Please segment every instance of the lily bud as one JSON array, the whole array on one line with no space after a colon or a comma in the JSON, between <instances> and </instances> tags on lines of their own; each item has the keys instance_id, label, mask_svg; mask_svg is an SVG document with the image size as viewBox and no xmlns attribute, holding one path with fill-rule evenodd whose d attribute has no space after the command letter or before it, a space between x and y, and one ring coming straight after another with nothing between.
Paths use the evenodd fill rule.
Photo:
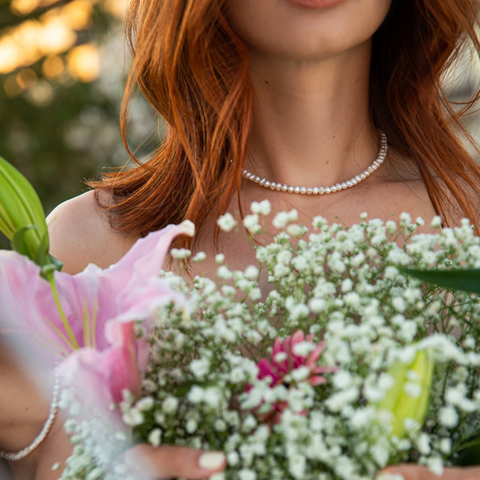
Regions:
<instances>
[{"instance_id":1,"label":"lily bud","mask_svg":"<svg viewBox=\"0 0 480 480\"><path fill-rule=\"evenodd\" d=\"M32 186L24 176L9 163L0 157L0 230L10 239L13 249L29 258L41 266L48 265L51 261L48 255L49 245L48 231L43 208L38 196Z\"/></svg>"},{"instance_id":2,"label":"lily bud","mask_svg":"<svg viewBox=\"0 0 480 480\"><path fill-rule=\"evenodd\" d=\"M410 363L397 362L387 372L394 380L393 386L387 391L384 398L380 401L374 404L380 414L386 413L389 418L391 429L390 433L392 438L396 437L400 439L404 438L408 432L408 421L413 421L421 428L428 412L430 391L433 377L434 363L428 350L419 350L416 354L415 358Z\"/></svg>"}]
</instances>

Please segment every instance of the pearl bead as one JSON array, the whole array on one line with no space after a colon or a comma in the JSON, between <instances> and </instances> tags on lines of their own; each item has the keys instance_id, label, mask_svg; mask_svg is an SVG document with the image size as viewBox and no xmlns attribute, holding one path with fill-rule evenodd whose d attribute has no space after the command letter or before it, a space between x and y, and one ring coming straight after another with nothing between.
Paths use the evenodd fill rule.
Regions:
<instances>
[{"instance_id":1,"label":"pearl bead","mask_svg":"<svg viewBox=\"0 0 480 480\"><path fill-rule=\"evenodd\" d=\"M318 187L314 187L313 190L313 194L316 195L319 193L319 189Z\"/></svg>"},{"instance_id":2,"label":"pearl bead","mask_svg":"<svg viewBox=\"0 0 480 480\"><path fill-rule=\"evenodd\" d=\"M369 173L373 173L373 170L371 166L370 167L369 166L367 170Z\"/></svg>"},{"instance_id":3,"label":"pearl bead","mask_svg":"<svg viewBox=\"0 0 480 480\"><path fill-rule=\"evenodd\" d=\"M331 193L331 189L330 187L326 187L324 193L329 194Z\"/></svg>"},{"instance_id":4,"label":"pearl bead","mask_svg":"<svg viewBox=\"0 0 480 480\"><path fill-rule=\"evenodd\" d=\"M355 178L356 181L359 182L363 180L361 177L361 175L357 175Z\"/></svg>"},{"instance_id":5,"label":"pearl bead","mask_svg":"<svg viewBox=\"0 0 480 480\"><path fill-rule=\"evenodd\" d=\"M282 192L287 192L288 188L288 187L285 183L282 187Z\"/></svg>"},{"instance_id":6,"label":"pearl bead","mask_svg":"<svg viewBox=\"0 0 480 480\"><path fill-rule=\"evenodd\" d=\"M302 194L306 194L306 187L301 187L300 189L300 193Z\"/></svg>"},{"instance_id":7,"label":"pearl bead","mask_svg":"<svg viewBox=\"0 0 480 480\"><path fill-rule=\"evenodd\" d=\"M279 182L276 187L277 192L278 191L282 190L283 187L282 186Z\"/></svg>"},{"instance_id":8,"label":"pearl bead","mask_svg":"<svg viewBox=\"0 0 480 480\"><path fill-rule=\"evenodd\" d=\"M311 188L307 188L306 192L309 196L310 195L313 193L313 189Z\"/></svg>"},{"instance_id":9,"label":"pearl bead","mask_svg":"<svg viewBox=\"0 0 480 480\"><path fill-rule=\"evenodd\" d=\"M257 182L257 185L260 181L261 180L259 176L256 176L254 180L256 184Z\"/></svg>"},{"instance_id":10,"label":"pearl bead","mask_svg":"<svg viewBox=\"0 0 480 480\"><path fill-rule=\"evenodd\" d=\"M263 185L261 186L265 185L266 180L264 177L259 183L259 185Z\"/></svg>"},{"instance_id":11,"label":"pearl bead","mask_svg":"<svg viewBox=\"0 0 480 480\"><path fill-rule=\"evenodd\" d=\"M348 188L349 188L353 187L354 183L353 185L352 181L347 181L346 184Z\"/></svg>"},{"instance_id":12,"label":"pearl bead","mask_svg":"<svg viewBox=\"0 0 480 480\"><path fill-rule=\"evenodd\" d=\"M298 194L299 192L300 194L300 187L296 186L294 189L294 193Z\"/></svg>"},{"instance_id":13,"label":"pearl bead","mask_svg":"<svg viewBox=\"0 0 480 480\"><path fill-rule=\"evenodd\" d=\"M367 177L365 173L362 173L360 176L361 180L365 180L366 178Z\"/></svg>"},{"instance_id":14,"label":"pearl bead","mask_svg":"<svg viewBox=\"0 0 480 480\"><path fill-rule=\"evenodd\" d=\"M269 188L270 186L270 181L265 181L264 186L265 184L265 187Z\"/></svg>"},{"instance_id":15,"label":"pearl bead","mask_svg":"<svg viewBox=\"0 0 480 480\"><path fill-rule=\"evenodd\" d=\"M347 185L344 181L341 185L341 187L343 190L347 188Z\"/></svg>"},{"instance_id":16,"label":"pearl bead","mask_svg":"<svg viewBox=\"0 0 480 480\"><path fill-rule=\"evenodd\" d=\"M276 188L276 184L275 182L271 182L270 185L271 190L275 190Z\"/></svg>"},{"instance_id":17,"label":"pearl bead","mask_svg":"<svg viewBox=\"0 0 480 480\"><path fill-rule=\"evenodd\" d=\"M294 193L294 188L293 186L289 186L288 188L288 192L290 193Z\"/></svg>"}]
</instances>

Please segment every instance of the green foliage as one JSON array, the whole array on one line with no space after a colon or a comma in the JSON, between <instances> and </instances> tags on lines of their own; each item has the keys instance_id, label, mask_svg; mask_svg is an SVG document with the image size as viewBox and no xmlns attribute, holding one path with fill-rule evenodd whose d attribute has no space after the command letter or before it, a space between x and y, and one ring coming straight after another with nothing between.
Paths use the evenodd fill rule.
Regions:
<instances>
[{"instance_id":1,"label":"green foliage","mask_svg":"<svg viewBox=\"0 0 480 480\"><path fill-rule=\"evenodd\" d=\"M402 268L398 268L404 273L420 280L450 289L461 290L472 293L480 293L480 269L473 269L465 270L461 269L449 270L417 270Z\"/></svg>"}]
</instances>

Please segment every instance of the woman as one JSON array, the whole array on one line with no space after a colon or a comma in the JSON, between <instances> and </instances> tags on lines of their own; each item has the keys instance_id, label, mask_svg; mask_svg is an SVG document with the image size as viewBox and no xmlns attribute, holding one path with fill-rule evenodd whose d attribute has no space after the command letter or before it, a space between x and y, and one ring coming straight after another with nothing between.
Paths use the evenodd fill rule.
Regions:
<instances>
[{"instance_id":1,"label":"woman","mask_svg":"<svg viewBox=\"0 0 480 480\"><path fill-rule=\"evenodd\" d=\"M140 236L187 218L196 223L198 232L191 247L212 257L217 247L227 256L231 267L244 267L254 261L254 253L242 234L225 240L215 227L217 214L246 210L251 202L268 198L276 210L295 207L305 222L318 213L332 221L336 215L348 224L356 223L361 212L386 220L404 211L428 219L439 213L446 224L453 225L466 215L477 227L480 169L453 133L458 120L441 91L441 75L464 42L480 47L475 31L478 6L476 0L216 0L132 0L127 20L127 32L135 57L125 99L121 129L126 140L127 103L136 83L167 123L169 130L164 142L147 163L134 169L106 175L102 181L89 184L96 189L61 205L49 216L52 254L64 262L66 273L79 273L90 261L104 268L120 259ZM385 161L359 177L382 152L379 129L385 132L390 147ZM445 478L458 479L480 478L480 470L447 470ZM428 472L416 467L405 467L409 479L434 478ZM156 474L187 476L193 472L160 471ZM213 275L214 263L206 263L204 273ZM147 454L165 457L160 448ZM242 180L244 168L253 174ZM55 435L45 441L47 450Z\"/></svg>"}]
</instances>

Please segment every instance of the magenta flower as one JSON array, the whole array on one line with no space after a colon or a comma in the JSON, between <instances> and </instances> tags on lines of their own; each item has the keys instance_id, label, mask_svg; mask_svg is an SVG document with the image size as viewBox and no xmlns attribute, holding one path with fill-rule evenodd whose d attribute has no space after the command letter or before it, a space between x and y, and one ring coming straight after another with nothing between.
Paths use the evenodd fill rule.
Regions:
<instances>
[{"instance_id":1,"label":"magenta flower","mask_svg":"<svg viewBox=\"0 0 480 480\"><path fill-rule=\"evenodd\" d=\"M272 361L265 359L260 360L258 365L259 369L258 379L263 379L268 377L272 378L271 387L285 382L285 377L294 370L304 366L309 368L310 374L307 380L311 385L316 386L325 383L326 381L322 374L336 371L336 367L322 367L317 364L325 348L324 342L317 344L311 352L306 356L301 356L294 353L296 344L306 341L311 341L311 336L305 337L304 333L299 330L291 337L287 337L283 342L278 338L276 339L271 357Z\"/></svg>"},{"instance_id":2,"label":"magenta flower","mask_svg":"<svg viewBox=\"0 0 480 480\"><path fill-rule=\"evenodd\" d=\"M145 368L148 351L146 342L135 338L132 323L139 320L148 320L158 306L172 300L182 302L184 297L176 293L158 275L173 238L180 234L193 235L195 226L190 222L185 222L178 226L170 226L140 239L118 263L104 270L91 264L82 272L73 276L57 271L51 284L40 276L40 267L25 257L14 252L0 251L0 331L23 333L43 355L51 365L60 361L60 370L64 383L81 385L77 392L89 398L94 394L104 407L107 402L119 402L123 388L138 394L140 390L140 371Z\"/></svg>"},{"instance_id":3,"label":"magenta flower","mask_svg":"<svg viewBox=\"0 0 480 480\"><path fill-rule=\"evenodd\" d=\"M311 342L312 336L305 337L304 333L299 330L291 337L287 337L283 342L278 338L276 339L271 357L271 361L264 358L258 364L259 371L257 379L261 380L267 378L271 379L270 386L271 388L284 383L287 387L291 381L291 377L287 383L287 376L297 369L304 367L308 368L309 374L305 380L313 386L321 385L328 380L321 374L335 372L338 368L329 366L323 367L318 365L318 361L325 348L324 342L315 345L312 351L304 356L295 353L295 346L305 341ZM273 404L270 412L260 415L262 423L279 423L281 418L282 413L288 406L288 402L283 401ZM250 390L252 386L248 386L246 391Z\"/></svg>"}]
</instances>

